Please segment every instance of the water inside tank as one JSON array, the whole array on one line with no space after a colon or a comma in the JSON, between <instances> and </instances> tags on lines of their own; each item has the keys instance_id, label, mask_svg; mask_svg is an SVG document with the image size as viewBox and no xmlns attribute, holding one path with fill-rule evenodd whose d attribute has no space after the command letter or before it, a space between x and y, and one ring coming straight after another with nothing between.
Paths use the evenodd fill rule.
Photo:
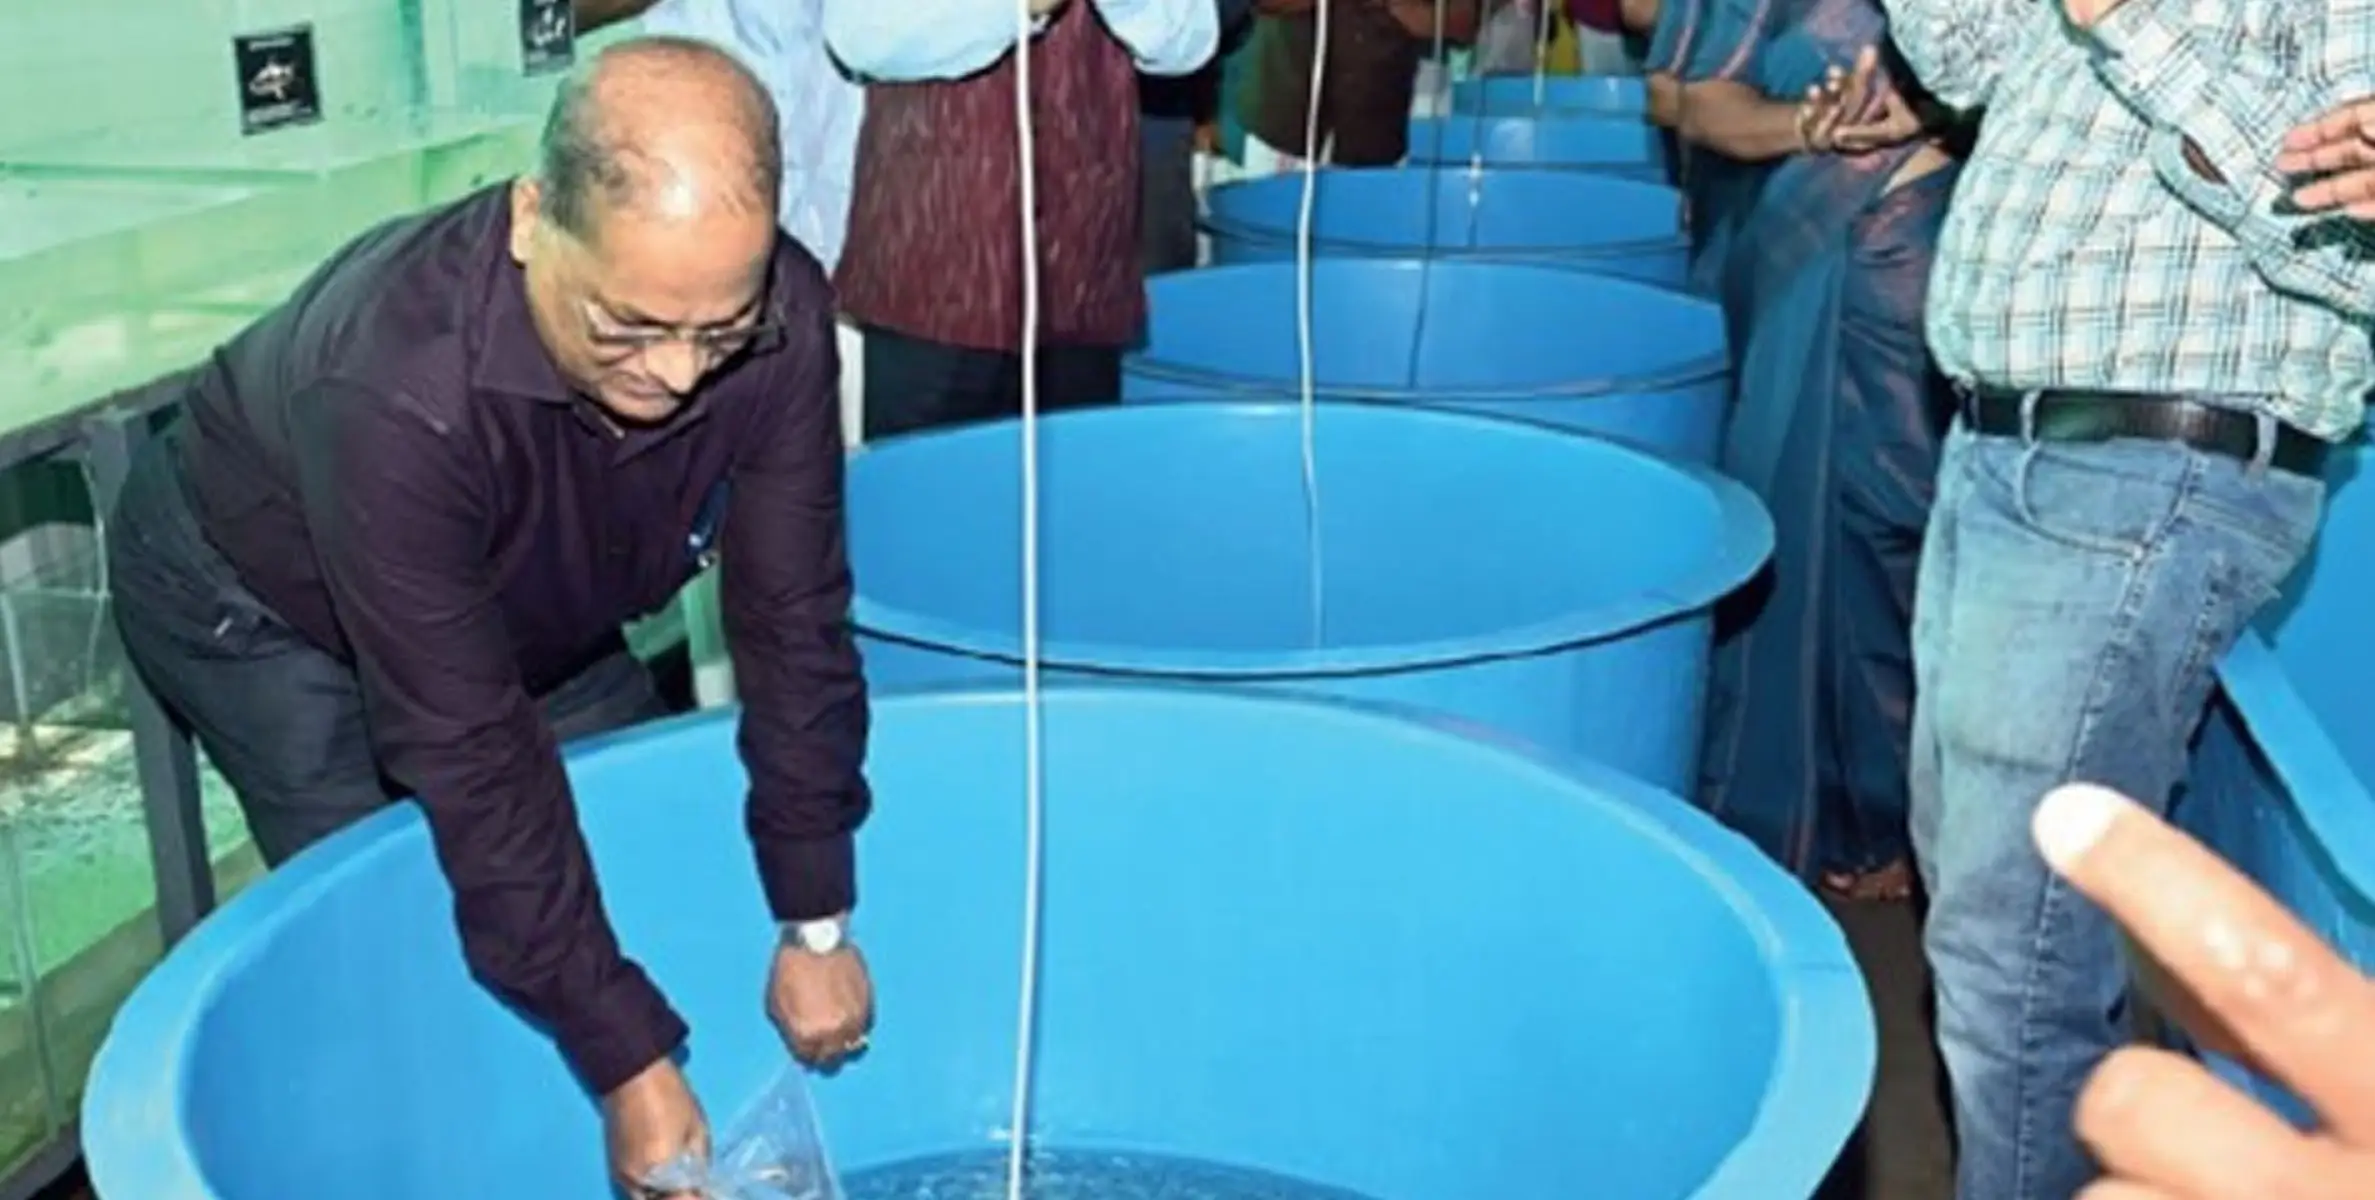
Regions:
<instances>
[{"instance_id":1,"label":"water inside tank","mask_svg":"<svg viewBox=\"0 0 2375 1200\"><path fill-rule=\"evenodd\" d=\"M1274 1173L1196 1159L1146 1154L1060 1150L1034 1152L1026 1166L1026 1195L1033 1200L1374 1200L1364 1194ZM1004 1151L978 1151L911 1159L851 1174L843 1182L844 1200L1006 1200L1008 1159Z\"/></svg>"}]
</instances>

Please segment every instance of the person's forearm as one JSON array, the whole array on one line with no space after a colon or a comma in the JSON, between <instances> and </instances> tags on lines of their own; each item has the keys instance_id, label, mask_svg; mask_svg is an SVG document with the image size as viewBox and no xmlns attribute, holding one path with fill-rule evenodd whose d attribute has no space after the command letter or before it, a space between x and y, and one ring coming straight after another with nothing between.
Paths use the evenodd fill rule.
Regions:
<instances>
[{"instance_id":1,"label":"person's forearm","mask_svg":"<svg viewBox=\"0 0 2375 1200\"><path fill-rule=\"evenodd\" d=\"M1653 31L1659 18L1660 0L1620 0L1620 21L1626 31L1636 35L1648 35Z\"/></svg>"},{"instance_id":2,"label":"person's forearm","mask_svg":"<svg viewBox=\"0 0 2375 1200\"><path fill-rule=\"evenodd\" d=\"M870 810L871 798L862 770L868 730L867 696L854 648L841 621L804 616L786 624L763 628L749 620L749 606L736 605L727 629L743 710L739 742L751 777L745 819L771 915L781 922L809 920L849 911L857 901L853 835Z\"/></svg>"},{"instance_id":3,"label":"person's forearm","mask_svg":"<svg viewBox=\"0 0 2375 1200\"><path fill-rule=\"evenodd\" d=\"M1806 148L1797 105L1770 99L1749 86L1724 79L1684 85L1678 109L1678 131L1685 140L1740 162L1767 162L1803 152Z\"/></svg>"},{"instance_id":4,"label":"person's forearm","mask_svg":"<svg viewBox=\"0 0 2375 1200\"><path fill-rule=\"evenodd\" d=\"M779 921L810 920L846 911L856 902L853 838L872 805L863 770L869 727L867 691L849 620L853 585L846 544L845 455L839 415L839 366L828 290L821 275L793 293L815 307L785 316L795 340L772 360L781 404L749 436L733 477L733 509L722 530L720 603L742 711L739 745L749 776L746 821L771 914Z\"/></svg>"},{"instance_id":5,"label":"person's forearm","mask_svg":"<svg viewBox=\"0 0 2375 1200\"><path fill-rule=\"evenodd\" d=\"M604 913L591 862L568 801L568 786L548 735L537 750L539 718L530 710L520 729L490 729L459 744L448 741L423 754L426 742L408 739L389 767L399 780L422 780L419 796L455 897L455 916L465 959L475 977L496 994L549 1027L564 1058L593 1092L605 1094L681 1047L690 1030L642 969L625 955ZM490 767L472 783L456 779L472 762ZM433 757L445 761L438 771L419 767ZM525 732L526 747L507 744Z\"/></svg>"},{"instance_id":6,"label":"person's forearm","mask_svg":"<svg viewBox=\"0 0 2375 1200\"><path fill-rule=\"evenodd\" d=\"M750 780L745 818L771 914L779 921L809 920L848 911L856 901L853 836L868 814L872 800L862 771L870 724L867 691L847 616L850 592L848 569L835 548L791 536L780 541L779 562L752 562L753 550L722 555L721 604L742 710L739 742ZM790 497L795 488L753 489Z\"/></svg>"},{"instance_id":7,"label":"person's forearm","mask_svg":"<svg viewBox=\"0 0 2375 1200\"><path fill-rule=\"evenodd\" d=\"M573 15L577 33L581 35L594 32L603 28L640 17L655 5L656 0L573 0Z\"/></svg>"}]
</instances>

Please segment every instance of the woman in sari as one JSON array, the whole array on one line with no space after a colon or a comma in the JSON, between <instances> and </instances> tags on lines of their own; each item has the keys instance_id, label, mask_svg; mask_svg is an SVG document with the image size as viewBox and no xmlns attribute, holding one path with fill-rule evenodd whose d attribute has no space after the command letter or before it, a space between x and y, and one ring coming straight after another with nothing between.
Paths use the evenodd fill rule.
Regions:
<instances>
[{"instance_id":1,"label":"woman in sari","mask_svg":"<svg viewBox=\"0 0 2375 1200\"><path fill-rule=\"evenodd\" d=\"M1655 15L1643 64L1650 93L1650 120L1668 131L1668 150L1676 187L1684 193L1686 220L1693 244L1692 286L1702 294L1719 295L1732 236L1753 205L1771 164L1768 158L1719 154L1696 144L1689 128L1708 86L1738 77L1750 59L1745 50L1758 42L1756 27L1772 18L1767 7L1724 0L1634 0L1635 6L1654 1ZM1732 328L1735 346L1742 331Z\"/></svg>"},{"instance_id":2,"label":"woman in sari","mask_svg":"<svg viewBox=\"0 0 2375 1200\"><path fill-rule=\"evenodd\" d=\"M1890 899L1909 893L1907 760L1912 702L1910 631L1913 578L1951 398L1928 358L1922 324L1930 262L1957 171L1907 73L1886 50L1886 18L1875 0L1709 0L1751 9L1729 23L1745 37L1710 77L1683 85L1680 125L1685 139L1736 161L1771 163L1754 203L1731 228L1719 289L1737 329L1738 392L1723 467L1764 499L1776 522L1776 555L1758 611L1718 647L1701 775L1701 802L1795 869L1841 896Z\"/></svg>"}]
</instances>

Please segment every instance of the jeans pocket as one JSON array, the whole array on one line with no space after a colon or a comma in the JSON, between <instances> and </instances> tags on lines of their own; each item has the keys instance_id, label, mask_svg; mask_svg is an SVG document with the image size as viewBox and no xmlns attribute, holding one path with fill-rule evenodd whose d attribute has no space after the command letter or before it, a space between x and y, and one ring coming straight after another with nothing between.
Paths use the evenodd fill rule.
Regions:
<instances>
[{"instance_id":1,"label":"jeans pocket","mask_svg":"<svg viewBox=\"0 0 2375 1200\"><path fill-rule=\"evenodd\" d=\"M2137 440L2100 443L2022 443L2014 439L1992 438L1983 456L1985 474L2015 519L2031 532L2080 551L2127 560L2138 559L2170 535L2203 471L2204 455L2181 444Z\"/></svg>"}]
</instances>

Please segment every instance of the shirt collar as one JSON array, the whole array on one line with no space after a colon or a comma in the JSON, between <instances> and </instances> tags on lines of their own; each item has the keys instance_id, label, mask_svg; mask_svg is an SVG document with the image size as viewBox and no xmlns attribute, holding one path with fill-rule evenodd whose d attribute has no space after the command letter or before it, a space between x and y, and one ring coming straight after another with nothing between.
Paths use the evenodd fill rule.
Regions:
<instances>
[{"instance_id":1,"label":"shirt collar","mask_svg":"<svg viewBox=\"0 0 2375 1200\"><path fill-rule=\"evenodd\" d=\"M473 387L553 403L568 403L574 400L574 389L563 380L544 345L528 303L524 270L509 251L510 218L507 204L480 253L491 262L476 323L480 337L472 375Z\"/></svg>"}]
</instances>

